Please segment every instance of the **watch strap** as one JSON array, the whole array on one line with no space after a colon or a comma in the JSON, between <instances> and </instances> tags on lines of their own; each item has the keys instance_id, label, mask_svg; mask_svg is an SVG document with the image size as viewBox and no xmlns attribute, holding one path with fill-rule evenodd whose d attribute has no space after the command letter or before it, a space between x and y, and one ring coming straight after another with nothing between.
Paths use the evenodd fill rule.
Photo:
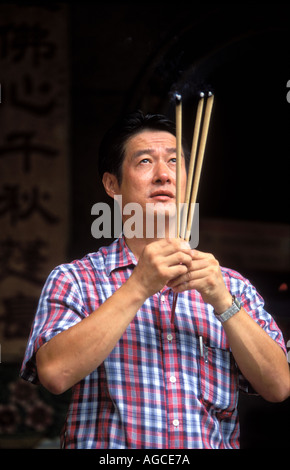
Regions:
<instances>
[{"instance_id":1,"label":"watch strap","mask_svg":"<svg viewBox=\"0 0 290 470\"><path fill-rule=\"evenodd\" d=\"M223 323L230 319L230 318L241 310L242 305L236 297L237 296L232 296L233 301L231 307L221 314L216 314L216 316L219 320L222 324Z\"/></svg>"}]
</instances>

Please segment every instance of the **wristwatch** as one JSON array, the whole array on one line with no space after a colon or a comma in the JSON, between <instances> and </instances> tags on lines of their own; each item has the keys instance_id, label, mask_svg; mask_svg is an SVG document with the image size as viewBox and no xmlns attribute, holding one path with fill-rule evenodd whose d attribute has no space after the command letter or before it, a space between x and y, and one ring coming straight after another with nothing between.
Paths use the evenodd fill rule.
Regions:
<instances>
[{"instance_id":1,"label":"wristwatch","mask_svg":"<svg viewBox=\"0 0 290 470\"><path fill-rule=\"evenodd\" d=\"M233 295L232 297L233 303L232 301L232 306L226 310L226 311L221 314L215 314L216 316L220 321L222 323L226 322L226 321L241 310L242 305L236 297L236 296Z\"/></svg>"}]
</instances>

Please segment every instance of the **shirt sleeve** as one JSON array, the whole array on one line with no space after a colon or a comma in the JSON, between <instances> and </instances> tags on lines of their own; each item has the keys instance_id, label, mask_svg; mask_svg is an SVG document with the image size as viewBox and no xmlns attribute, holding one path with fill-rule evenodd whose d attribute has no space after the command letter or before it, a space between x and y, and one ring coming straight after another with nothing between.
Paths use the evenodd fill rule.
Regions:
<instances>
[{"instance_id":1,"label":"shirt sleeve","mask_svg":"<svg viewBox=\"0 0 290 470\"><path fill-rule=\"evenodd\" d=\"M286 356L286 348L282 333L276 322L272 316L265 310L265 305L264 300L261 296L256 290L254 286L251 285L249 281L246 281L244 289L241 297L242 303L244 308L247 312L263 329L282 349Z\"/></svg>"},{"instance_id":2,"label":"shirt sleeve","mask_svg":"<svg viewBox=\"0 0 290 470\"><path fill-rule=\"evenodd\" d=\"M36 366L35 356L37 351L43 344L47 342L59 333L71 327L81 321L87 314L85 309L79 280L76 273L71 270L66 269L64 264L54 269L49 276L45 284L41 294L36 314L32 326L19 376L28 381L34 383L39 383Z\"/></svg>"},{"instance_id":3,"label":"shirt sleeve","mask_svg":"<svg viewBox=\"0 0 290 470\"><path fill-rule=\"evenodd\" d=\"M265 309L265 304L264 300L253 285L246 279L240 279L238 283L237 283L234 275L233 279L231 293L236 295L242 303L243 307L255 322L279 345L287 356L287 352L282 332L281 331L273 317ZM249 393L255 393L246 379L240 374L239 386L242 391Z\"/></svg>"}]
</instances>

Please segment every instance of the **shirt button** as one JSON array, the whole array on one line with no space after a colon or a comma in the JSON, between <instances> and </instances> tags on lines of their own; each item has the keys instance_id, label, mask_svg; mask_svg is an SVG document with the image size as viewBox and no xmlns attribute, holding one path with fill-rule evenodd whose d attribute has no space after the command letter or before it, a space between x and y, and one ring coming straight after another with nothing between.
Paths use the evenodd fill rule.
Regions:
<instances>
[{"instance_id":1,"label":"shirt button","mask_svg":"<svg viewBox=\"0 0 290 470\"><path fill-rule=\"evenodd\" d=\"M173 423L173 426L178 427L179 425L179 420L178 419L174 419L172 423Z\"/></svg>"},{"instance_id":2,"label":"shirt button","mask_svg":"<svg viewBox=\"0 0 290 470\"><path fill-rule=\"evenodd\" d=\"M173 339L173 335L172 334L168 334L167 337L168 341L172 341Z\"/></svg>"},{"instance_id":3,"label":"shirt button","mask_svg":"<svg viewBox=\"0 0 290 470\"><path fill-rule=\"evenodd\" d=\"M161 295L161 302L164 302L165 300L165 296L163 295Z\"/></svg>"},{"instance_id":4,"label":"shirt button","mask_svg":"<svg viewBox=\"0 0 290 470\"><path fill-rule=\"evenodd\" d=\"M172 383L176 383L176 377L175 376L171 376L170 378L170 382Z\"/></svg>"}]
</instances>

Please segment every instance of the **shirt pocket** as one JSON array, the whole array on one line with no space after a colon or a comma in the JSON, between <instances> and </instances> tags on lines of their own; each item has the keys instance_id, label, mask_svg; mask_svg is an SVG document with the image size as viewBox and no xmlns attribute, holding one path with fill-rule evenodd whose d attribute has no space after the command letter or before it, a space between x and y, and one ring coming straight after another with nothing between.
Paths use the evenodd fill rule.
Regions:
<instances>
[{"instance_id":1,"label":"shirt pocket","mask_svg":"<svg viewBox=\"0 0 290 470\"><path fill-rule=\"evenodd\" d=\"M219 414L221 419L230 417L237 407L238 397L238 375L236 365L232 355L228 350L210 347L204 344L203 347L203 353L200 359L200 380L201 400L207 409Z\"/></svg>"}]
</instances>

